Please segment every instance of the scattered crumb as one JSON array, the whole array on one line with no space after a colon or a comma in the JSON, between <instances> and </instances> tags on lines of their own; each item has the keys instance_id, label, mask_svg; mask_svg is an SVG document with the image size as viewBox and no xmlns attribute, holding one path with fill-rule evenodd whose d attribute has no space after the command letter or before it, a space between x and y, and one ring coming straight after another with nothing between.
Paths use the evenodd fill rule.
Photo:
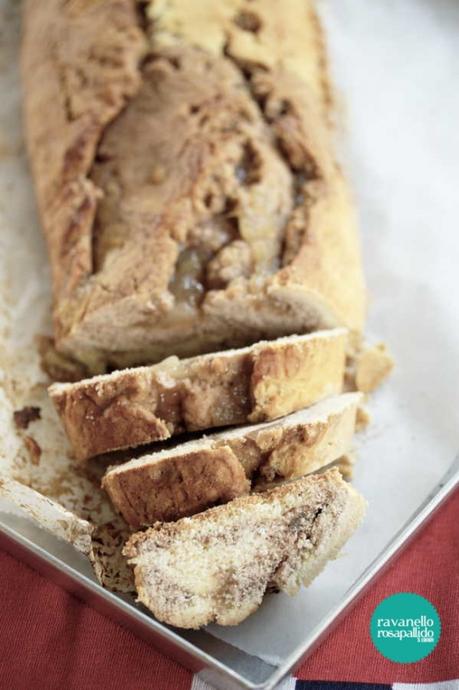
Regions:
<instances>
[{"instance_id":1,"label":"scattered crumb","mask_svg":"<svg viewBox=\"0 0 459 690\"><path fill-rule=\"evenodd\" d=\"M371 416L367 409L362 406L357 406L356 423L356 431L358 432L362 431L370 424L371 420Z\"/></svg>"},{"instance_id":2,"label":"scattered crumb","mask_svg":"<svg viewBox=\"0 0 459 690\"><path fill-rule=\"evenodd\" d=\"M33 437L26 435L24 438L24 443L26 447L30 457L30 459L33 465L39 465L42 452L40 445L38 443Z\"/></svg>"},{"instance_id":3,"label":"scattered crumb","mask_svg":"<svg viewBox=\"0 0 459 690\"><path fill-rule=\"evenodd\" d=\"M350 392L359 391L363 393L369 393L376 389L392 370L394 365L394 361L384 343L379 343L373 346L354 343L348 350L346 360L343 387L343 392Z\"/></svg>"},{"instance_id":4,"label":"scattered crumb","mask_svg":"<svg viewBox=\"0 0 459 690\"><path fill-rule=\"evenodd\" d=\"M356 365L355 383L357 390L366 393L373 391L389 374L394 366L394 362L384 343L380 343L374 346L364 349L357 358Z\"/></svg>"},{"instance_id":5,"label":"scattered crumb","mask_svg":"<svg viewBox=\"0 0 459 690\"><path fill-rule=\"evenodd\" d=\"M21 409L15 410L13 416L15 425L17 429L23 430L27 429L30 423L37 420L41 419L41 411L39 407L31 406L26 406Z\"/></svg>"},{"instance_id":6,"label":"scattered crumb","mask_svg":"<svg viewBox=\"0 0 459 690\"><path fill-rule=\"evenodd\" d=\"M355 455L347 454L342 456L337 460L336 465L341 473L343 477L346 481L351 481L353 477L353 474L355 462Z\"/></svg>"},{"instance_id":7,"label":"scattered crumb","mask_svg":"<svg viewBox=\"0 0 459 690\"><path fill-rule=\"evenodd\" d=\"M356 355L349 355L349 353L346 357L346 361L345 365L343 385L343 392L356 392L356 385L355 381L356 373Z\"/></svg>"}]
</instances>

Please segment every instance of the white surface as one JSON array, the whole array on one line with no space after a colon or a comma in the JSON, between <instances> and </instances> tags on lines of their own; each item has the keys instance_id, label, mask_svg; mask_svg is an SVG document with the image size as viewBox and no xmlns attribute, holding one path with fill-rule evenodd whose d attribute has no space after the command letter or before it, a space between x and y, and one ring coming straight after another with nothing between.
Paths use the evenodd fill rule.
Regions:
<instances>
[{"instance_id":1,"label":"white surface","mask_svg":"<svg viewBox=\"0 0 459 690\"><path fill-rule=\"evenodd\" d=\"M261 610L236 629L211 628L214 633L248 652L276 663L298 646L417 507L451 463L459 445L459 342L457 264L459 257L458 203L459 119L459 62L457 58L457 37L459 33L459 5L453 0L322 0L321 5L327 25L334 77L347 107L346 165L354 184L360 211L366 270L371 298L369 333L388 342L398 363L392 379L372 399L373 424L361 440L355 483L371 503L365 523L348 545L345 554L295 599L280 595L269 596ZM20 354L24 377L38 376L31 342L33 334L42 328L49 315L48 274L44 249L35 218L32 193L20 140L17 71L3 60L0 70L0 147L6 151L0 158L0 281L8 276L8 304L0 305L0 348L11 341L3 362L17 362ZM0 403L4 423L0 451L6 466L16 442L8 430L11 409ZM0 1L0 11L16 2ZM7 41L16 40L11 31Z\"/></svg>"}]
</instances>

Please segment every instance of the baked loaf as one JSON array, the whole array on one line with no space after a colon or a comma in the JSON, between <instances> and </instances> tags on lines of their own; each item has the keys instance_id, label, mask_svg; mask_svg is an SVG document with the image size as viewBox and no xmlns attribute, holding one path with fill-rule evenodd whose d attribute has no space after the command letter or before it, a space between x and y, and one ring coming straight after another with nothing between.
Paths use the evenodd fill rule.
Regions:
<instances>
[{"instance_id":1,"label":"baked loaf","mask_svg":"<svg viewBox=\"0 0 459 690\"><path fill-rule=\"evenodd\" d=\"M22 58L27 141L42 224L47 238L54 284L54 325L57 350L85 363L88 373L101 373L104 369L158 361L168 355L188 356L297 333L343 325L357 332L362 328L365 300L358 241L348 189L333 156L332 136L327 123L330 97L321 32L310 0L266 0L248 3L244 0L170 0L166 3L129 0L25 0Z\"/></svg>"},{"instance_id":2,"label":"baked loaf","mask_svg":"<svg viewBox=\"0 0 459 690\"><path fill-rule=\"evenodd\" d=\"M53 384L48 391L62 420L76 457L81 460L106 452L166 439L182 432L275 419L307 406L327 396L341 392L344 376L346 333L342 328L300 336L292 336L239 349L182 360L172 357L157 365L119 371L75 383Z\"/></svg>"},{"instance_id":3,"label":"baked loaf","mask_svg":"<svg viewBox=\"0 0 459 690\"><path fill-rule=\"evenodd\" d=\"M139 600L150 609L158 620L181 628L198 628L212 622L235 626L258 608L267 589L278 589L291 595L297 592L301 584L308 585L324 567L329 559L335 558L362 518L365 507L364 499L342 479L337 469L323 474L299 479L266 492L238 498L231 502L174 523L157 523L145 532L137 533L127 542L124 551L134 569L135 581Z\"/></svg>"},{"instance_id":4,"label":"baked loaf","mask_svg":"<svg viewBox=\"0 0 459 690\"><path fill-rule=\"evenodd\" d=\"M150 525L157 521L169 521L192 515L218 503L223 503L249 492L251 486L259 487L266 483L298 477L314 471L338 459L349 451L354 433L357 406L362 396L358 394L344 394L326 400L276 421L227 431L138 458L109 470L104 477L102 483L113 503L132 529L138 529Z\"/></svg>"}]
</instances>

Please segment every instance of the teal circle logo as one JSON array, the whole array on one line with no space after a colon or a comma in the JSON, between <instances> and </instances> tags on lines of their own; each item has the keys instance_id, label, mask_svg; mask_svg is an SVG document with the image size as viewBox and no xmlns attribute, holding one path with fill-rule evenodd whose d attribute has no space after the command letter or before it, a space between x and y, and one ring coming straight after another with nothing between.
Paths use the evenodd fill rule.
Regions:
<instances>
[{"instance_id":1,"label":"teal circle logo","mask_svg":"<svg viewBox=\"0 0 459 690\"><path fill-rule=\"evenodd\" d=\"M414 663L427 657L435 648L439 640L441 632L441 622L436 608L426 599L418 594L410 593L398 593L384 599L376 608L372 616L370 624L370 632L372 641L376 648L385 658L398 663Z\"/></svg>"}]
</instances>

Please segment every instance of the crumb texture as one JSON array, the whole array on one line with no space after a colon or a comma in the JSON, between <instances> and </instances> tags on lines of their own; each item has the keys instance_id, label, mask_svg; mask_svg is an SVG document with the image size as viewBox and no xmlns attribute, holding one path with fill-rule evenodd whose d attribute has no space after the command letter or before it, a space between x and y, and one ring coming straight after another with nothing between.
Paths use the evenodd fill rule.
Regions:
<instances>
[{"instance_id":1,"label":"crumb texture","mask_svg":"<svg viewBox=\"0 0 459 690\"><path fill-rule=\"evenodd\" d=\"M251 487L260 490L273 483L302 476L340 459L339 467L349 473L349 463L342 458L350 450L355 426L356 410L361 396L357 394L346 394L319 403L308 409L293 414L278 421L220 433L203 439L182 444L171 450L166 450L141 457L112 469L104 476L103 484L113 503L133 530L152 525L156 521L169 521L192 515L212 506L248 493Z\"/></svg>"},{"instance_id":2,"label":"crumb texture","mask_svg":"<svg viewBox=\"0 0 459 690\"><path fill-rule=\"evenodd\" d=\"M185 518L175 523L158 523L147 531L132 536L124 550L134 568L135 581L139 599L162 621L178 627L195 628L214 622L224 625L236 625L258 608L267 589L276 589L295 595L301 584L308 585L330 558L336 557L341 547L359 523L364 511L364 500L343 480L336 469L325 474L302 479L264 493L236 499L226 505L211 509L192 518Z\"/></svg>"},{"instance_id":3,"label":"crumb texture","mask_svg":"<svg viewBox=\"0 0 459 690\"><path fill-rule=\"evenodd\" d=\"M82 460L108 451L137 446L154 441L163 440L180 433L278 418L341 391L344 373L346 333L339 329L303 336L283 338L270 342L262 342L248 348L183 360L171 358L157 365L121 371L71 384L55 384L48 390L61 418L77 458Z\"/></svg>"}]
</instances>

